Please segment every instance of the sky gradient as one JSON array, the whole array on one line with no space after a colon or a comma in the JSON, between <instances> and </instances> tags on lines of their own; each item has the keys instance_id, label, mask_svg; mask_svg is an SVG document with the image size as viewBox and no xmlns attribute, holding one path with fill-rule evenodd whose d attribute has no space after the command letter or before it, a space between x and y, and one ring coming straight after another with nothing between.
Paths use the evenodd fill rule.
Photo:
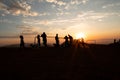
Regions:
<instances>
[{"instance_id":1,"label":"sky gradient","mask_svg":"<svg viewBox=\"0 0 120 80\"><path fill-rule=\"evenodd\" d=\"M82 32L83 33L86 35L86 39L88 40L95 39L109 39L120 38L120 0L0 0L0 39L12 37L13 38L22 34L25 36L34 36L38 34L43 34L41 33L46 32L48 36L55 36L56 32L57 33L62 37L68 34L72 35L75 39L75 35Z\"/></svg>"}]
</instances>

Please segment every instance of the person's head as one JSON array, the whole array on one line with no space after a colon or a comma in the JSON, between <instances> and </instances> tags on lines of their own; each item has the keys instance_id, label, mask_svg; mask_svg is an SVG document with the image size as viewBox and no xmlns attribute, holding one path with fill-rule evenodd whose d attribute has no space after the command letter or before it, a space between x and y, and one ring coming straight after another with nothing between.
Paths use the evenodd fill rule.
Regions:
<instances>
[{"instance_id":1,"label":"person's head","mask_svg":"<svg viewBox=\"0 0 120 80\"><path fill-rule=\"evenodd\" d=\"M55 35L58 36L58 34Z\"/></svg>"},{"instance_id":2,"label":"person's head","mask_svg":"<svg viewBox=\"0 0 120 80\"><path fill-rule=\"evenodd\" d=\"M72 36L68 34L68 37L72 37Z\"/></svg>"},{"instance_id":3,"label":"person's head","mask_svg":"<svg viewBox=\"0 0 120 80\"><path fill-rule=\"evenodd\" d=\"M66 35L65 37L67 38L69 36Z\"/></svg>"},{"instance_id":4,"label":"person's head","mask_svg":"<svg viewBox=\"0 0 120 80\"><path fill-rule=\"evenodd\" d=\"M20 34L20 38L23 38L22 34L21 36Z\"/></svg>"},{"instance_id":5,"label":"person's head","mask_svg":"<svg viewBox=\"0 0 120 80\"><path fill-rule=\"evenodd\" d=\"M40 37L39 33L37 36L38 37Z\"/></svg>"}]
</instances>

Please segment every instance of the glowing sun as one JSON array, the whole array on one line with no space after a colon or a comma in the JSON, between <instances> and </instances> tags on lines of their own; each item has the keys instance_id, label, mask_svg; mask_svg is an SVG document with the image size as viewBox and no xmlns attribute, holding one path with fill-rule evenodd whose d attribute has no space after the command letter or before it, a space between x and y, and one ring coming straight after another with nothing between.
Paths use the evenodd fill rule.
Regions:
<instances>
[{"instance_id":1,"label":"glowing sun","mask_svg":"<svg viewBox=\"0 0 120 80\"><path fill-rule=\"evenodd\" d=\"M78 39L85 38L85 36L86 38L85 33L81 33L83 32L76 34L76 39Z\"/></svg>"}]
</instances>

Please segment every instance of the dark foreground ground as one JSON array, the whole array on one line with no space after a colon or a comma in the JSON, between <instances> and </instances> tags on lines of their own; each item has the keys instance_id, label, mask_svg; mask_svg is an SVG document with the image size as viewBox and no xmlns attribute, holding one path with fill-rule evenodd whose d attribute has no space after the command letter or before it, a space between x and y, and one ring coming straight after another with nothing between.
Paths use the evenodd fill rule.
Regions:
<instances>
[{"instance_id":1,"label":"dark foreground ground","mask_svg":"<svg viewBox=\"0 0 120 80\"><path fill-rule=\"evenodd\" d=\"M56 48L52 47L46 48L27 48L23 49L17 48L0 48L0 80L24 80L120 80L120 48L119 46L115 46L95 45L90 45L85 48L78 47L76 48Z\"/></svg>"}]
</instances>

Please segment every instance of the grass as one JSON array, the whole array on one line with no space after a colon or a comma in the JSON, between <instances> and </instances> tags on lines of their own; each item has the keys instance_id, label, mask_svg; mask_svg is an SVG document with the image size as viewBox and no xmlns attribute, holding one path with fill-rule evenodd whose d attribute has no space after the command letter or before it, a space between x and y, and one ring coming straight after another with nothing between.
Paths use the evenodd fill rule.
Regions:
<instances>
[{"instance_id":1,"label":"grass","mask_svg":"<svg viewBox=\"0 0 120 80\"><path fill-rule=\"evenodd\" d=\"M68 48L62 47L56 47L58 48L53 47L49 47L33 48L14 48L16 47L10 48L0 48L0 63L1 67L0 68L1 78L7 79L25 80L54 80L84 80L88 79L88 80L92 79L99 80L105 80L109 79L118 80L120 79L119 75L120 71L120 57L119 59L120 53L120 46L110 45L87 45L87 47L66 47Z\"/></svg>"}]
</instances>

